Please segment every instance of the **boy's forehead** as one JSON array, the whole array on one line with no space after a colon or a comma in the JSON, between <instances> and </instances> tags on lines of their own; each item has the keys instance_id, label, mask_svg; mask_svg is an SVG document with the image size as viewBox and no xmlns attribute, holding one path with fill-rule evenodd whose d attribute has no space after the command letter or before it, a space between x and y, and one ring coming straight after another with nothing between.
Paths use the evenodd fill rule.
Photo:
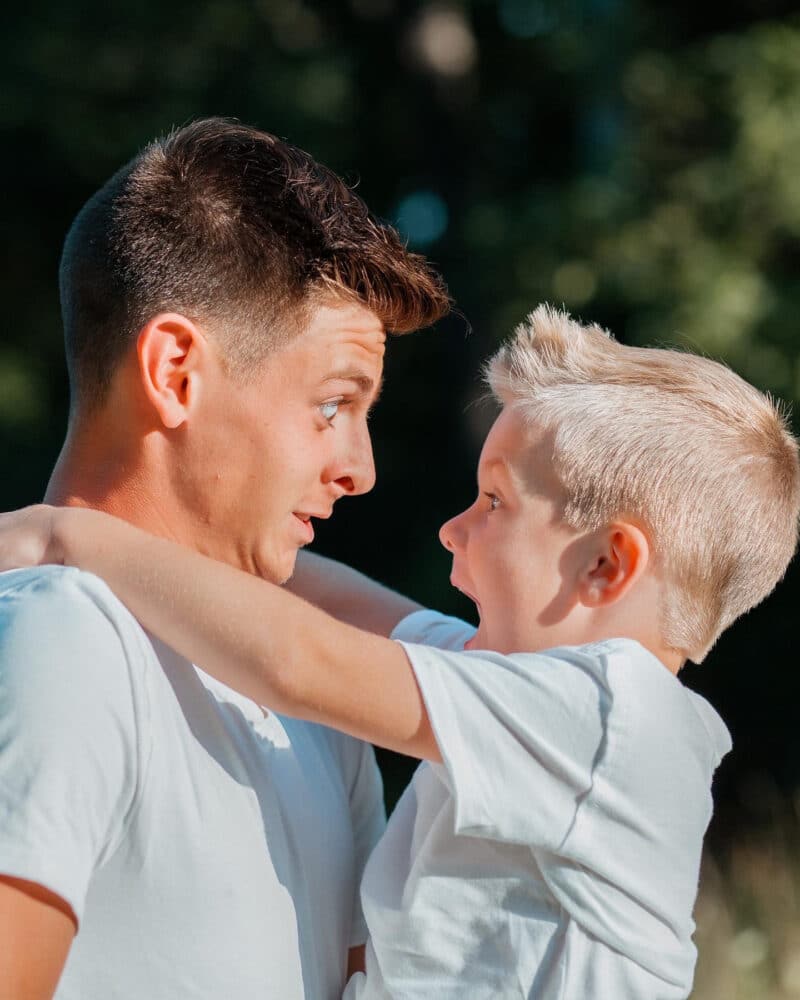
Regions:
<instances>
[{"instance_id":1,"label":"boy's forehead","mask_svg":"<svg viewBox=\"0 0 800 1000\"><path fill-rule=\"evenodd\" d=\"M487 464L499 461L512 466L520 461L531 448L535 447L544 432L540 427L526 419L517 408L510 406L503 409L494 422L485 441L481 457Z\"/></svg>"},{"instance_id":2,"label":"boy's forehead","mask_svg":"<svg viewBox=\"0 0 800 1000\"><path fill-rule=\"evenodd\" d=\"M552 495L560 490L560 484L554 469L553 458L553 431L533 420L528 419L514 406L504 408L491 428L483 449L480 462L485 472L494 467L503 467L519 485L530 493Z\"/></svg>"}]
</instances>

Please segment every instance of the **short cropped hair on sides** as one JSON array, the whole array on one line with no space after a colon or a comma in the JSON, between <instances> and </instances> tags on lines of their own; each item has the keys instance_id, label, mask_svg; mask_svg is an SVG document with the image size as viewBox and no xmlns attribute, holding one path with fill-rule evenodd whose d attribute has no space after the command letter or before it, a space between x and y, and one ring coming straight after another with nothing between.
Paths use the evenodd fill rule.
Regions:
<instances>
[{"instance_id":1,"label":"short cropped hair on sides","mask_svg":"<svg viewBox=\"0 0 800 1000\"><path fill-rule=\"evenodd\" d=\"M421 256L408 251L396 230L372 216L361 198L337 176L306 153L263 131L224 119L212 118L197 121L151 143L102 187L80 211L67 236L60 267L60 289L73 407L91 408L104 400L115 369L140 329L157 313L171 310L208 324L232 373L242 376L300 329L311 305L327 297L356 300L375 312L389 332L401 333L429 325L448 311L450 302L443 280Z\"/></svg>"},{"instance_id":2,"label":"short cropped hair on sides","mask_svg":"<svg viewBox=\"0 0 800 1000\"><path fill-rule=\"evenodd\" d=\"M661 628L665 643L699 663L725 628L766 596L783 576L796 548L800 507L800 468L797 443L779 406L722 364L683 351L623 346L597 325L581 325L565 313L542 304L487 364L486 377L496 398L553 435L553 466L564 491L564 520L577 530L593 530L626 516L636 518L648 533L662 585Z\"/></svg>"}]
</instances>

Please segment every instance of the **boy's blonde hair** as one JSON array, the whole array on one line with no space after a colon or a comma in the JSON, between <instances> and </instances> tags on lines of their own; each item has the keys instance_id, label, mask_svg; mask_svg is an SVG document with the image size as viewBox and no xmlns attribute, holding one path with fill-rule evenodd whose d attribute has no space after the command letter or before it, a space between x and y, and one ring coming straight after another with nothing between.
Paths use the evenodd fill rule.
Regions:
<instances>
[{"instance_id":1,"label":"boy's blonde hair","mask_svg":"<svg viewBox=\"0 0 800 1000\"><path fill-rule=\"evenodd\" d=\"M682 351L622 346L599 326L578 324L566 313L541 304L487 364L486 375L494 396L553 434L553 467L565 491L564 520L578 530L593 530L620 518L632 517L642 524L650 539L663 588L661 624L664 641L699 663L725 628L739 616L763 599L783 576L797 544L800 480L798 445L779 406L720 363Z\"/></svg>"}]
</instances>

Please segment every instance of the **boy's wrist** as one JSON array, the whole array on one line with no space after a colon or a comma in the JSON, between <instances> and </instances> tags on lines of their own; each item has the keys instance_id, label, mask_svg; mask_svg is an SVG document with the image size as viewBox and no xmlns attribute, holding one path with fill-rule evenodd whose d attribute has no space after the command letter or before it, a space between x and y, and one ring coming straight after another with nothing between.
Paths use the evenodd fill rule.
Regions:
<instances>
[{"instance_id":1,"label":"boy's wrist","mask_svg":"<svg viewBox=\"0 0 800 1000\"><path fill-rule=\"evenodd\" d=\"M67 535L70 516L73 512L70 508L54 507L42 507L48 516L46 522L44 544L44 551L43 562L53 564L68 565L67 557Z\"/></svg>"},{"instance_id":2,"label":"boy's wrist","mask_svg":"<svg viewBox=\"0 0 800 1000\"><path fill-rule=\"evenodd\" d=\"M44 507L45 511L49 512L48 533L45 539L45 557L42 561L69 566L81 566L79 552L86 552L86 541L93 537L99 527L98 523L105 515L93 509L77 507Z\"/></svg>"}]
</instances>

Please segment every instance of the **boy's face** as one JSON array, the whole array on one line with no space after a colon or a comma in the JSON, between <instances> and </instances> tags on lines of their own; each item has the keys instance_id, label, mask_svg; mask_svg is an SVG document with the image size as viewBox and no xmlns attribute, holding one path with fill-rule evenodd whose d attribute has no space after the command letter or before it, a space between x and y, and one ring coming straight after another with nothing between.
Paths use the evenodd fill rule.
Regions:
<instances>
[{"instance_id":1,"label":"boy's face","mask_svg":"<svg viewBox=\"0 0 800 1000\"><path fill-rule=\"evenodd\" d=\"M478 495L471 507L444 524L440 531L441 542L453 555L451 583L474 601L480 614L480 627L466 648L489 649L504 653L541 650L570 642L566 620L576 604L575 587L569 582L575 578L578 532L561 522L562 494L551 468L543 433L525 424L513 409L505 409L495 422L484 444L478 467Z\"/></svg>"}]
</instances>

